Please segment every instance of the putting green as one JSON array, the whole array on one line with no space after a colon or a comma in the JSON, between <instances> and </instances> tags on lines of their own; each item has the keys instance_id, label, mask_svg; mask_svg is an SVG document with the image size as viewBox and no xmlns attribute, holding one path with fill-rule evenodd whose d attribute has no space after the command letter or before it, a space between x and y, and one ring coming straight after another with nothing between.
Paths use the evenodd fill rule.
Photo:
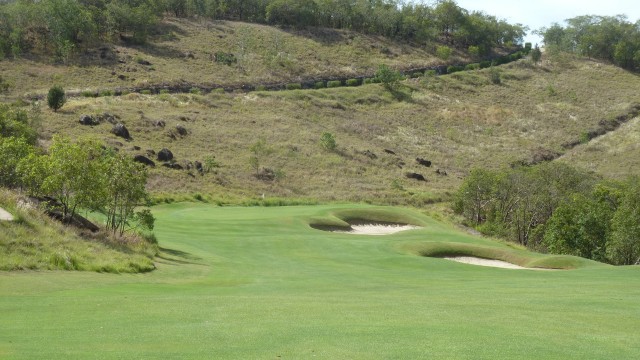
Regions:
<instances>
[{"instance_id":1,"label":"putting green","mask_svg":"<svg viewBox=\"0 0 640 360\"><path fill-rule=\"evenodd\" d=\"M416 256L429 244L457 243L460 247L516 251L520 257L543 258L469 235L407 209L374 210L408 220L424 228L383 236L355 236L311 229L309 223L340 223L346 208L368 214L372 206L315 206L267 208L220 208L204 204L174 204L156 207L157 236L164 251L157 263L158 270L147 274L125 275L72 272L28 272L0 273L0 359L129 359L159 358L272 359L332 359L499 358L562 359L575 358L628 359L640 357L640 267L612 267L586 261L576 261L578 269L565 271L526 271L473 266L435 258Z\"/></svg>"}]
</instances>

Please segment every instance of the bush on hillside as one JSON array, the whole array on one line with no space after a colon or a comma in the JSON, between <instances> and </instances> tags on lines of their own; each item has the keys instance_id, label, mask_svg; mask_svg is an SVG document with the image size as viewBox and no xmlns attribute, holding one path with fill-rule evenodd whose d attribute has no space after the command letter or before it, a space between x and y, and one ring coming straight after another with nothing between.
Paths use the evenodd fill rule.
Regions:
<instances>
[{"instance_id":1,"label":"bush on hillside","mask_svg":"<svg viewBox=\"0 0 640 360\"><path fill-rule=\"evenodd\" d=\"M49 91L47 97L47 103L50 108L56 112L66 103L66 97L64 89L58 85L54 85Z\"/></svg>"}]
</instances>

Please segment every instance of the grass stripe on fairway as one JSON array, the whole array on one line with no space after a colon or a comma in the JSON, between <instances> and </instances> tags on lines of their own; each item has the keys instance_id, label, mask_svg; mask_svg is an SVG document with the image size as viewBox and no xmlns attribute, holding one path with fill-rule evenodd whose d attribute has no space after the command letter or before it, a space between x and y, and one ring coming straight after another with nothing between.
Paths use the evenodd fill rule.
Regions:
<instances>
[{"instance_id":1,"label":"grass stripe on fairway","mask_svg":"<svg viewBox=\"0 0 640 360\"><path fill-rule=\"evenodd\" d=\"M557 271L512 270L474 266L419 256L411 250L427 243L458 243L510 251L512 247L462 233L450 226L405 209L384 209L419 222L424 228L385 236L335 234L310 228L310 221L342 215L347 208L367 212L372 207L361 205L283 207L273 208L221 208L203 204L175 204L156 207L158 239L163 249L156 271L146 274L128 275L70 272L30 272L0 273L0 359L134 358L303 359L412 359L416 358L531 359L630 359L640 357L640 301L640 269L636 267L611 267L585 261L577 270Z\"/></svg>"}]
</instances>

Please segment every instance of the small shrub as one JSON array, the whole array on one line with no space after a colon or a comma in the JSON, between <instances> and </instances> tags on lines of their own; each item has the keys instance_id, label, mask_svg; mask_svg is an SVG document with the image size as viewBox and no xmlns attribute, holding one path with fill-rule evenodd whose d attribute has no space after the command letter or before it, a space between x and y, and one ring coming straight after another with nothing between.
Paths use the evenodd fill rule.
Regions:
<instances>
[{"instance_id":1,"label":"small shrub","mask_svg":"<svg viewBox=\"0 0 640 360\"><path fill-rule=\"evenodd\" d=\"M97 97L98 95L98 93L94 91L87 90L83 90L80 95L83 97Z\"/></svg>"},{"instance_id":2,"label":"small shrub","mask_svg":"<svg viewBox=\"0 0 640 360\"><path fill-rule=\"evenodd\" d=\"M47 97L47 103L49 107L55 112L63 106L66 102L66 97L64 89L58 85L54 85L49 91Z\"/></svg>"},{"instance_id":3,"label":"small shrub","mask_svg":"<svg viewBox=\"0 0 640 360\"><path fill-rule=\"evenodd\" d=\"M255 89L255 91L265 91L267 90L266 86L262 85L258 85Z\"/></svg>"},{"instance_id":4,"label":"small shrub","mask_svg":"<svg viewBox=\"0 0 640 360\"><path fill-rule=\"evenodd\" d=\"M334 80L332 81L328 81L327 83L327 87L329 88L333 88L342 86L342 84L340 80Z\"/></svg>"},{"instance_id":5,"label":"small shrub","mask_svg":"<svg viewBox=\"0 0 640 360\"><path fill-rule=\"evenodd\" d=\"M387 90L391 90L395 89L399 86L399 82L404 78L398 71L390 69L386 64L381 64L378 69L376 73L376 77L383 85Z\"/></svg>"},{"instance_id":6,"label":"small shrub","mask_svg":"<svg viewBox=\"0 0 640 360\"><path fill-rule=\"evenodd\" d=\"M161 89L159 92L159 94L170 94L170 91L167 89Z\"/></svg>"},{"instance_id":7,"label":"small shrub","mask_svg":"<svg viewBox=\"0 0 640 360\"><path fill-rule=\"evenodd\" d=\"M492 62L487 60L483 61L482 60L479 64L481 69L488 68L492 66Z\"/></svg>"},{"instance_id":8,"label":"small shrub","mask_svg":"<svg viewBox=\"0 0 640 360\"><path fill-rule=\"evenodd\" d=\"M320 89L325 88L325 83L322 81L317 81L319 82L315 82L314 87L316 89Z\"/></svg>"},{"instance_id":9,"label":"small shrub","mask_svg":"<svg viewBox=\"0 0 640 360\"><path fill-rule=\"evenodd\" d=\"M347 80L346 81L346 86L356 86L360 85L360 80L356 79L349 79Z\"/></svg>"},{"instance_id":10,"label":"small shrub","mask_svg":"<svg viewBox=\"0 0 640 360\"><path fill-rule=\"evenodd\" d=\"M446 46L437 46L436 51L436 56L441 59L446 61L447 60L449 59L452 53L452 49Z\"/></svg>"},{"instance_id":11,"label":"small shrub","mask_svg":"<svg viewBox=\"0 0 640 360\"><path fill-rule=\"evenodd\" d=\"M224 94L225 92L224 88L217 88L212 90L212 93L220 94Z\"/></svg>"},{"instance_id":12,"label":"small shrub","mask_svg":"<svg viewBox=\"0 0 640 360\"><path fill-rule=\"evenodd\" d=\"M197 88L198 87L194 87L189 90L189 93L193 94L197 94L197 95L201 94L201 89Z\"/></svg>"},{"instance_id":13,"label":"small shrub","mask_svg":"<svg viewBox=\"0 0 640 360\"><path fill-rule=\"evenodd\" d=\"M447 72L448 74L452 74L456 72L463 71L464 69L464 67L455 65L451 65L447 67Z\"/></svg>"},{"instance_id":14,"label":"small shrub","mask_svg":"<svg viewBox=\"0 0 640 360\"><path fill-rule=\"evenodd\" d=\"M476 70L480 69L480 64L478 63L473 63L465 66L465 70L467 71Z\"/></svg>"},{"instance_id":15,"label":"small shrub","mask_svg":"<svg viewBox=\"0 0 640 360\"><path fill-rule=\"evenodd\" d=\"M321 146L326 150L330 151L334 151L337 147L337 144L335 138L332 134L328 132L324 132L321 136L320 141Z\"/></svg>"},{"instance_id":16,"label":"small shrub","mask_svg":"<svg viewBox=\"0 0 640 360\"><path fill-rule=\"evenodd\" d=\"M144 89L140 91L141 94L146 95L151 95L152 93L153 92L149 89Z\"/></svg>"},{"instance_id":17,"label":"small shrub","mask_svg":"<svg viewBox=\"0 0 640 360\"><path fill-rule=\"evenodd\" d=\"M427 77L435 77L437 74L436 70L427 70L426 72L425 70L424 76Z\"/></svg>"},{"instance_id":18,"label":"small shrub","mask_svg":"<svg viewBox=\"0 0 640 360\"><path fill-rule=\"evenodd\" d=\"M374 83L374 79L372 78L366 78L364 79L363 80L363 84L370 84Z\"/></svg>"},{"instance_id":19,"label":"small shrub","mask_svg":"<svg viewBox=\"0 0 640 360\"><path fill-rule=\"evenodd\" d=\"M546 88L546 93L547 91L548 96L553 97L557 95L557 91L552 85L548 85Z\"/></svg>"},{"instance_id":20,"label":"small shrub","mask_svg":"<svg viewBox=\"0 0 640 360\"><path fill-rule=\"evenodd\" d=\"M99 94L99 96L104 97L109 96L113 96L114 94L115 93L111 90L101 90Z\"/></svg>"},{"instance_id":21,"label":"small shrub","mask_svg":"<svg viewBox=\"0 0 640 360\"><path fill-rule=\"evenodd\" d=\"M500 72L497 68L493 67L489 70L489 77L492 83L496 85L501 84L501 76Z\"/></svg>"},{"instance_id":22,"label":"small shrub","mask_svg":"<svg viewBox=\"0 0 640 360\"><path fill-rule=\"evenodd\" d=\"M298 90L302 88L302 85L299 83L290 83L285 86L287 90Z\"/></svg>"},{"instance_id":23,"label":"small shrub","mask_svg":"<svg viewBox=\"0 0 640 360\"><path fill-rule=\"evenodd\" d=\"M216 52L214 56L215 62L224 64L229 66L237 63L237 59L235 55L231 53L217 52Z\"/></svg>"}]
</instances>

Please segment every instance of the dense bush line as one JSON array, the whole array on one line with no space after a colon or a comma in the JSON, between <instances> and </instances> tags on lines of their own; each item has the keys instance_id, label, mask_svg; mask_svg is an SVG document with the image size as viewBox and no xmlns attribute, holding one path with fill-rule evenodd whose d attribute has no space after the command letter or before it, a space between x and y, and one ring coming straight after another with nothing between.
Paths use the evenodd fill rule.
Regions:
<instances>
[{"instance_id":1,"label":"dense bush line","mask_svg":"<svg viewBox=\"0 0 640 360\"><path fill-rule=\"evenodd\" d=\"M520 44L526 30L521 24L513 25L482 12L470 12L460 7L452 0L440 1L431 6L425 4L392 0L382 1L354 0L59 0L37 1L15 0L0 3L0 57L15 56L29 52L54 53L62 60L66 60L76 49L107 41L123 40L135 43L144 43L160 18L166 14L181 17L196 16L214 19L236 20L296 27L317 26L351 30L419 42L441 41L470 51L476 56L486 55L493 47ZM222 56L218 61L233 62L233 58Z\"/></svg>"},{"instance_id":2,"label":"dense bush line","mask_svg":"<svg viewBox=\"0 0 640 360\"><path fill-rule=\"evenodd\" d=\"M566 51L593 58L609 61L629 70L640 71L640 21L633 23L629 22L626 17L621 15L613 17L609 16L603 16L585 15L566 20L566 26L555 24L548 28L542 28L541 32L547 51Z\"/></svg>"},{"instance_id":3,"label":"dense bush line","mask_svg":"<svg viewBox=\"0 0 640 360\"><path fill-rule=\"evenodd\" d=\"M464 181L457 193L454 208L457 213L462 214L469 223L477 227L483 233L513 240L528 247L553 253L574 255L614 264L625 265L640 263L640 180L636 178L623 182L603 181L585 172L560 163L545 163L532 167L521 167L505 170L474 169Z\"/></svg>"}]
</instances>

